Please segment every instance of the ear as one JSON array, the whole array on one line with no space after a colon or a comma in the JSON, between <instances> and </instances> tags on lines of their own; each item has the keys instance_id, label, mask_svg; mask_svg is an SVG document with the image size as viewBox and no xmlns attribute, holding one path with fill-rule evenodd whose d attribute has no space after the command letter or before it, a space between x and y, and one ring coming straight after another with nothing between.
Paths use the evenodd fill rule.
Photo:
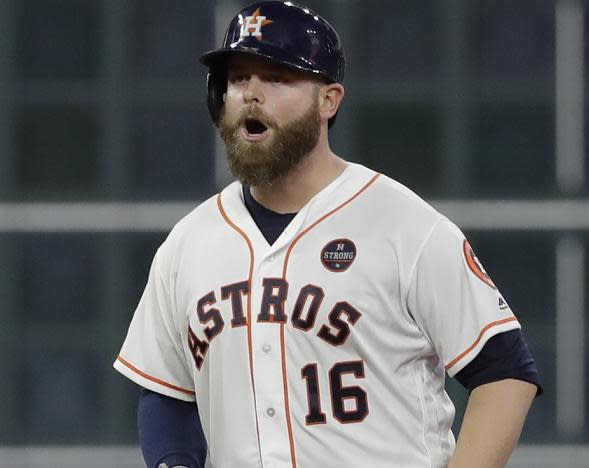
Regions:
<instances>
[{"instance_id":1,"label":"ear","mask_svg":"<svg viewBox=\"0 0 589 468\"><path fill-rule=\"evenodd\" d=\"M344 96L344 86L338 83L331 83L322 86L319 91L319 111L322 119L328 120L334 116L337 112Z\"/></svg>"}]
</instances>

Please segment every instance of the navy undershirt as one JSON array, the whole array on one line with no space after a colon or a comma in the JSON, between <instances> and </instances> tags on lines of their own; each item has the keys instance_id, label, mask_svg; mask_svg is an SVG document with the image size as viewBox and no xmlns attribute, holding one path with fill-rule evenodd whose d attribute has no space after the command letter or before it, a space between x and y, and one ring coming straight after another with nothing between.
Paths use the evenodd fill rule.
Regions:
<instances>
[{"instance_id":1,"label":"navy undershirt","mask_svg":"<svg viewBox=\"0 0 589 468\"><path fill-rule=\"evenodd\" d=\"M202 430L196 404L182 401L143 389L139 400L138 415L139 438L145 460L149 468L155 468L164 461L169 466L184 465L190 468L200 468L204 466L206 454L206 443ZM537 396L542 393L537 368L533 357L529 351L520 330L516 329L498 334L489 339L483 348L471 362L454 376L467 389L471 391L480 385L509 378L526 381L537 386ZM249 187L244 187L243 192L245 204L253 219L269 244L273 244L297 213L279 214L264 207L253 198Z\"/></svg>"},{"instance_id":2,"label":"navy undershirt","mask_svg":"<svg viewBox=\"0 0 589 468\"><path fill-rule=\"evenodd\" d=\"M190 468L204 468L207 452L207 444L203 433L196 403L183 401L154 392L146 389L142 389L138 404L138 416L139 442L147 468L157 468L164 462L168 467L183 466Z\"/></svg>"},{"instance_id":3,"label":"navy undershirt","mask_svg":"<svg viewBox=\"0 0 589 468\"><path fill-rule=\"evenodd\" d=\"M243 186L243 192L244 202L250 214L266 240L271 245L275 242L297 213L280 214L268 209L256 201L252 195L249 186Z\"/></svg>"}]
</instances>

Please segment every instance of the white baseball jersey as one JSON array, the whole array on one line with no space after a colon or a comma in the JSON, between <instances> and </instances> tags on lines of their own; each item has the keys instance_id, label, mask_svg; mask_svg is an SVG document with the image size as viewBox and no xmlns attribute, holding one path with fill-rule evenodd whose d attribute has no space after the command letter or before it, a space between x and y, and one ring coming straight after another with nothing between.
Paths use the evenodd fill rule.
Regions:
<instances>
[{"instance_id":1,"label":"white baseball jersey","mask_svg":"<svg viewBox=\"0 0 589 468\"><path fill-rule=\"evenodd\" d=\"M446 467L456 443L450 429L455 409L444 390L445 371L452 377L473 359L491 336L521 326L478 262L460 230L407 188L358 164L350 164L342 174L307 203L272 246L267 243L244 204L241 183L233 183L180 221L155 255L148 281L114 368L143 387L186 401L196 400L208 446L208 466L224 468L281 468L402 467L407 468Z\"/></svg>"}]
</instances>

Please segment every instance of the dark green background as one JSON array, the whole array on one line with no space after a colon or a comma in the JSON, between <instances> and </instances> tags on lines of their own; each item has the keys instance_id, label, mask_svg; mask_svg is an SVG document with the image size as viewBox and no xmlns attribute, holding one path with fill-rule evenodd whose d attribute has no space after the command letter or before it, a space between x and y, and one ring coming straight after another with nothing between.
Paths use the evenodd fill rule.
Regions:
<instances>
[{"instance_id":1,"label":"dark green background","mask_svg":"<svg viewBox=\"0 0 589 468\"><path fill-rule=\"evenodd\" d=\"M196 58L215 44L215 2L190 0L1 0L0 23L0 202L43 201L192 201L196 204L220 189L214 173L215 130L208 118L205 101L205 72ZM307 4L331 20L342 36L348 60L345 101L331 136L334 150L346 159L364 163L410 186L427 199L538 199L588 196L587 184L574 194L561 194L555 182L554 129L554 5L553 1L315 0ZM110 368L146 280L151 257L167 233L0 233L0 374L3 378L0 406L0 444L134 444L137 387ZM526 442L588 442L589 436L571 438L558 434L555 423L555 246L561 232L503 232L467 231L471 244L521 321L541 371L545 395L535 403L522 438ZM448 388L456 402L458 424L467 394L452 380ZM585 244L589 248L589 233L579 232Z\"/></svg>"}]
</instances>

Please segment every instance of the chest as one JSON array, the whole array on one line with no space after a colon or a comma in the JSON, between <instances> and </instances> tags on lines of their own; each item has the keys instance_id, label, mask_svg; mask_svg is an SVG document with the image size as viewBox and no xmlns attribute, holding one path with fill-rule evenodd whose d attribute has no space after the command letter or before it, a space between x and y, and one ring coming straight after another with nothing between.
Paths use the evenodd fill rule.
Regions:
<instances>
[{"instance_id":1,"label":"chest","mask_svg":"<svg viewBox=\"0 0 589 468\"><path fill-rule=\"evenodd\" d=\"M391 341L385 330L399 334L400 339L410 333L403 302L398 260L398 246L381 229L369 229L365 224L342 219L334 219L315 229L301 229L298 234L278 240L272 247L255 238L231 232L208 237L205 242L188 246L184 249L178 271L176 293L179 312L190 325L195 337L213 347L215 341L223 342L248 330L256 337L255 329L279 333L281 326L299 343L335 349L366 347L368 342Z\"/></svg>"}]
</instances>

